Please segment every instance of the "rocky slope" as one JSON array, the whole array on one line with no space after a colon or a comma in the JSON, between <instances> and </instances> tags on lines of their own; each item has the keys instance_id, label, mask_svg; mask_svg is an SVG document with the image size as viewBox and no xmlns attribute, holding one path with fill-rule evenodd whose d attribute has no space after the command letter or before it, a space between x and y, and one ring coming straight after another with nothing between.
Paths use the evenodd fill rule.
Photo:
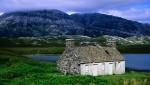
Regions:
<instances>
[{"instance_id":1,"label":"rocky slope","mask_svg":"<svg viewBox=\"0 0 150 85\"><path fill-rule=\"evenodd\" d=\"M150 25L146 24L144 24L132 21L117 17L113 16L106 15L97 13L85 14L77 14L69 15L65 13L58 10L39 10L37 11L30 11L6 13L1 16L0 17L0 37L30 37L49 36L56 36L75 35L83 35L87 36L96 37L102 35L113 35L123 37L141 35L150 35Z\"/></svg>"}]
</instances>

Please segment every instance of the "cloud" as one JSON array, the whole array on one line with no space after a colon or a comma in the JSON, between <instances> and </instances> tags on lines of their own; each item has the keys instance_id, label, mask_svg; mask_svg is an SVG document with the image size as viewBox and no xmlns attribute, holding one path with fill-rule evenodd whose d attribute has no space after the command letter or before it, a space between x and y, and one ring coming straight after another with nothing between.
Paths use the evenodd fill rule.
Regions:
<instances>
[{"instance_id":1,"label":"cloud","mask_svg":"<svg viewBox=\"0 0 150 85\"><path fill-rule=\"evenodd\" d=\"M131 8L127 10L112 10L102 11L98 11L101 13L110 15L117 16L128 19L137 21L146 23L150 23L150 9L142 9L142 10L135 8Z\"/></svg>"},{"instance_id":2,"label":"cloud","mask_svg":"<svg viewBox=\"0 0 150 85\"><path fill-rule=\"evenodd\" d=\"M4 14L4 12L3 14L1 11L0 16Z\"/></svg>"},{"instance_id":3,"label":"cloud","mask_svg":"<svg viewBox=\"0 0 150 85\"><path fill-rule=\"evenodd\" d=\"M82 12L86 11L84 12L92 11L96 11L100 9L110 9L114 8L112 9L119 8L126 8L131 6L140 4L144 4L148 2L150 2L149 0L127 0L129 1L125 0L0 0L0 10L3 11L21 10L38 9L59 9L65 11L75 11Z\"/></svg>"},{"instance_id":4,"label":"cloud","mask_svg":"<svg viewBox=\"0 0 150 85\"><path fill-rule=\"evenodd\" d=\"M139 20L144 21L144 19L146 19L145 22L149 20L145 18L149 16L149 12L148 9L150 9L150 4L149 6L150 0L0 0L0 12L8 12L22 10L29 10L46 9L56 9L64 11L70 14L73 13L81 13L92 12L96 12L100 11L107 14L112 14L114 15L123 17L128 19ZM139 14L135 16L136 13L141 13L143 14ZM126 11L123 11L124 10Z\"/></svg>"}]
</instances>

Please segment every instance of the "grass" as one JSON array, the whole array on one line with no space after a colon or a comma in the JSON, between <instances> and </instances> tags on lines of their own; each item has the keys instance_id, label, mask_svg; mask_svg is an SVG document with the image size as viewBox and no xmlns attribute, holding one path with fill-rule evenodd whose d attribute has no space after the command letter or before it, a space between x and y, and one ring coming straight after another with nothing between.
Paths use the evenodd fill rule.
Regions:
<instances>
[{"instance_id":1,"label":"grass","mask_svg":"<svg viewBox=\"0 0 150 85\"><path fill-rule=\"evenodd\" d=\"M23 54L61 54L64 50L65 47L12 47L10 48L0 48L0 51L8 52L12 52L13 53L22 55Z\"/></svg>"},{"instance_id":2,"label":"grass","mask_svg":"<svg viewBox=\"0 0 150 85\"><path fill-rule=\"evenodd\" d=\"M63 38L56 39L54 38L34 38L36 39L28 38L21 38L23 39L17 38L0 38L0 50L4 50L13 52L19 54L38 54L36 53L45 54L60 54L64 51L65 45L65 39ZM117 46L118 50L122 53L150 53L150 43L144 44L133 44L135 45L127 44L120 44L118 41ZM97 42L103 44L107 40L104 38L95 38L87 40L85 39L76 39L76 43L74 44L79 45L80 42L85 41ZM148 40L147 42L149 42Z\"/></svg>"},{"instance_id":3,"label":"grass","mask_svg":"<svg viewBox=\"0 0 150 85\"><path fill-rule=\"evenodd\" d=\"M122 53L150 53L150 44L146 45L118 45L118 50Z\"/></svg>"},{"instance_id":4,"label":"grass","mask_svg":"<svg viewBox=\"0 0 150 85\"><path fill-rule=\"evenodd\" d=\"M149 85L150 83L150 73L134 72L135 71L128 72L122 75L103 76L99 76L95 77L91 76L71 75L70 74L66 75L61 74L57 69L57 65L55 63L49 62L41 62L33 61L30 59L24 57L9 50L0 50L0 85L40 85Z\"/></svg>"},{"instance_id":5,"label":"grass","mask_svg":"<svg viewBox=\"0 0 150 85\"><path fill-rule=\"evenodd\" d=\"M64 51L65 47L2 47L1 46L0 51L4 53L7 52L9 52L22 55L29 54L60 54ZM120 52L123 53L150 53L150 45L131 45L129 46L119 46L117 47Z\"/></svg>"},{"instance_id":6,"label":"grass","mask_svg":"<svg viewBox=\"0 0 150 85\"><path fill-rule=\"evenodd\" d=\"M65 39L60 39L62 38L58 39L52 38L53 39L49 38L34 38L36 39L28 38L30 39L26 38L21 39L19 38L0 38L0 50L5 51L7 51L19 54L39 54L37 53L42 54L60 54L64 51L65 45ZM117 43L117 47L120 52L123 53L150 53L150 44L137 44L133 45L127 44L123 44ZM91 39L87 41L95 42L98 42L102 44L103 42L103 45L106 40L105 38L102 38L98 39ZM80 42L85 41L87 40L82 39L76 39L76 43L74 44L79 45Z\"/></svg>"}]
</instances>

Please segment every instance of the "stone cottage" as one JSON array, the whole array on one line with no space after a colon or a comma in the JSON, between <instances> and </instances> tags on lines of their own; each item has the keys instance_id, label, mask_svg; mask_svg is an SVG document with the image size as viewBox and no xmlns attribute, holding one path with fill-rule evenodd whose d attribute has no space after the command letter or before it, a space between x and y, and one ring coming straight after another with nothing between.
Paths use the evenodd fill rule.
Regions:
<instances>
[{"instance_id":1,"label":"stone cottage","mask_svg":"<svg viewBox=\"0 0 150 85\"><path fill-rule=\"evenodd\" d=\"M117 74L121 74L125 73L125 61L123 57L120 53L116 48L114 42L109 42L105 45L107 46L101 46L97 44L93 45L75 46L75 44L74 39L66 39L66 48L62 55L60 57L57 63L58 67L58 68L62 73L67 74L67 73L72 74L90 75L96 76L101 75L108 75Z\"/></svg>"}]
</instances>

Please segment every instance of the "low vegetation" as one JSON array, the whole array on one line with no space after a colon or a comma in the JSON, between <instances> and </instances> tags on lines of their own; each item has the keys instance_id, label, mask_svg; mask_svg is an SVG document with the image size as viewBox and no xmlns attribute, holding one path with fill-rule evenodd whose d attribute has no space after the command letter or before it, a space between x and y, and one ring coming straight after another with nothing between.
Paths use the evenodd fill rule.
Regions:
<instances>
[{"instance_id":1,"label":"low vegetation","mask_svg":"<svg viewBox=\"0 0 150 85\"><path fill-rule=\"evenodd\" d=\"M4 48L0 48L1 51L6 52L7 51L8 52L12 52L16 54L24 55L29 54L60 54L64 51L65 47L2 47ZM121 45L117 47L120 52L123 53L150 53L150 45L133 45L123 46Z\"/></svg>"},{"instance_id":2,"label":"low vegetation","mask_svg":"<svg viewBox=\"0 0 150 85\"><path fill-rule=\"evenodd\" d=\"M119 45L117 46L118 50L122 53L134 53L138 54L145 53L150 53L150 44L148 45Z\"/></svg>"},{"instance_id":3,"label":"low vegetation","mask_svg":"<svg viewBox=\"0 0 150 85\"><path fill-rule=\"evenodd\" d=\"M19 38L0 38L0 50L7 51L19 54L60 54L64 51L65 47L65 38L47 38L43 37L39 38L33 37L21 37ZM147 38L137 38L136 37L127 39L121 38L117 38L117 46L118 50L122 53L150 53L150 39L146 37ZM91 38L79 38L81 37L76 38L76 44L80 44L79 43L84 41L85 42L97 42L102 44L103 45L106 40L109 39L116 39L116 37L106 36L101 36L103 37Z\"/></svg>"},{"instance_id":4,"label":"low vegetation","mask_svg":"<svg viewBox=\"0 0 150 85\"><path fill-rule=\"evenodd\" d=\"M0 50L0 85L21 85L30 85L28 84L35 85L67 85L75 85L73 84L82 85L149 85L150 83L150 73L137 72L131 71L125 73L127 74L120 75L104 76L100 76L96 77L90 76L70 75L71 74L64 75L60 73L57 69L57 67L56 63L48 62L39 62L31 60L13 52L6 50Z\"/></svg>"},{"instance_id":5,"label":"low vegetation","mask_svg":"<svg viewBox=\"0 0 150 85\"><path fill-rule=\"evenodd\" d=\"M0 50L5 51L11 52L22 55L29 54L60 54L64 51L64 47L15 47L11 48L0 48Z\"/></svg>"}]
</instances>

